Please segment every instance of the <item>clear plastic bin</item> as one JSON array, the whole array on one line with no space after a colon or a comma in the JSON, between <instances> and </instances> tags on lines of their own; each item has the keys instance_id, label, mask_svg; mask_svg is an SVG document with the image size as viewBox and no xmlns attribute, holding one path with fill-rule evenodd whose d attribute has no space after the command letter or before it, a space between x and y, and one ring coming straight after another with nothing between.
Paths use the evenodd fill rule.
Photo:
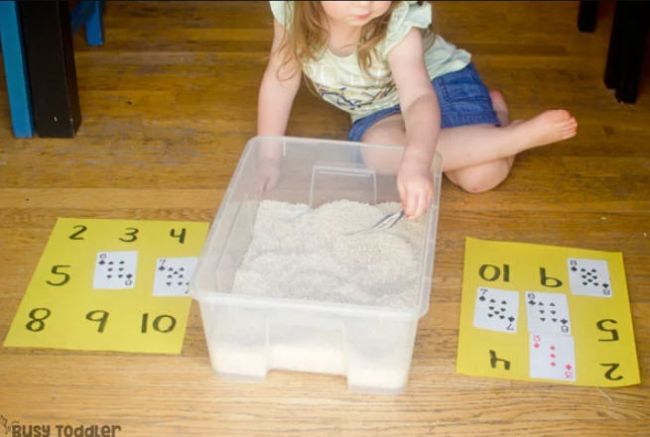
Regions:
<instances>
[{"instance_id":1,"label":"clear plastic bin","mask_svg":"<svg viewBox=\"0 0 650 437\"><path fill-rule=\"evenodd\" d=\"M231 294L235 274L251 241L257 207L262 199L308 204L314 208L324 203L345 199L373 204L390 201L399 202L395 176L376 173L363 164L361 148L399 150L395 147L336 141L283 137L255 137L247 143L212 226L190 286L191 294L199 303L212 365L218 375L263 380L270 369L276 369L346 375L349 388L356 391L394 393L401 391L407 383L418 321L428 310L433 268L441 179L440 157L436 155L432 168L435 186L434 203L425 216L426 227L419 257L419 295L415 306L405 309ZM281 174L277 185L260 196L256 181L262 145L281 149L282 159Z\"/></svg>"}]
</instances>

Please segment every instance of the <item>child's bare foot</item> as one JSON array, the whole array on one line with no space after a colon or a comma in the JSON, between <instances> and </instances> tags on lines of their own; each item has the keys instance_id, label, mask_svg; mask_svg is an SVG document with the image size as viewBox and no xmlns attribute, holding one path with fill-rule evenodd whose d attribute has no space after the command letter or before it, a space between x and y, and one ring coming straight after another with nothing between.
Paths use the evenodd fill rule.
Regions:
<instances>
[{"instance_id":1,"label":"child's bare foot","mask_svg":"<svg viewBox=\"0 0 650 437\"><path fill-rule=\"evenodd\" d=\"M577 129L577 122L573 116L566 110L561 109L557 110L549 110L545 111L531 119L523 121L516 121L510 124L511 128L516 129L517 135L521 138L519 142L520 146L518 152L535 147L549 144L571 138L576 135Z\"/></svg>"},{"instance_id":2,"label":"child's bare foot","mask_svg":"<svg viewBox=\"0 0 650 437\"><path fill-rule=\"evenodd\" d=\"M505 127L510 125L509 112L505 99L503 95L500 91L496 90L491 90L489 94L492 102L492 106L494 110L499 121L501 127ZM515 155L504 158L510 168L511 168L514 161ZM517 124L519 122L513 122Z\"/></svg>"},{"instance_id":3,"label":"child's bare foot","mask_svg":"<svg viewBox=\"0 0 650 437\"><path fill-rule=\"evenodd\" d=\"M509 113L506 102L501 92L497 90L491 90L489 93L492 102L492 106L495 112L502 128L510 124Z\"/></svg>"}]
</instances>

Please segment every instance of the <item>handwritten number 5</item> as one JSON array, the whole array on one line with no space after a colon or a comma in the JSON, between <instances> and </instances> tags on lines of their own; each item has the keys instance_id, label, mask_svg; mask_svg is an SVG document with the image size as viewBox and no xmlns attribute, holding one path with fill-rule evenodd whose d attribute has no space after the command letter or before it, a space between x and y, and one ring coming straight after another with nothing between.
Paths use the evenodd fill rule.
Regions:
<instances>
[{"instance_id":1,"label":"handwritten number 5","mask_svg":"<svg viewBox=\"0 0 650 437\"><path fill-rule=\"evenodd\" d=\"M60 270L66 268L70 268L70 265L54 265L51 270L51 273L62 277L59 282L54 282L46 279L46 283L53 286L62 286L67 283L70 279L70 275Z\"/></svg>"}]
</instances>

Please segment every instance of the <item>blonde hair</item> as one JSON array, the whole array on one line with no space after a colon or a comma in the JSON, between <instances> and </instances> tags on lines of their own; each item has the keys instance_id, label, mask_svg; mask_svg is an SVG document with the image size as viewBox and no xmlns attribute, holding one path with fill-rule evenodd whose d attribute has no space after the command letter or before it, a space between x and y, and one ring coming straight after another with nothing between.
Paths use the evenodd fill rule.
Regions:
<instances>
[{"instance_id":1,"label":"blonde hair","mask_svg":"<svg viewBox=\"0 0 650 437\"><path fill-rule=\"evenodd\" d=\"M291 4L285 1L285 17L292 17L291 22L287 24L284 38L280 46L279 51L284 54L283 67L289 64L291 60L295 58L299 65L303 66L309 61L317 60L320 53L327 45L328 39L328 34L325 14L320 1L296 1ZM361 36L357 48L357 56L359 65L362 72L371 77L370 69L373 63L373 59L379 59L376 52L377 46L386 36L392 12L400 2L394 1L385 13L364 25L361 30ZM424 31L428 47L433 41L433 24ZM422 4L423 0L417 3Z\"/></svg>"}]
</instances>

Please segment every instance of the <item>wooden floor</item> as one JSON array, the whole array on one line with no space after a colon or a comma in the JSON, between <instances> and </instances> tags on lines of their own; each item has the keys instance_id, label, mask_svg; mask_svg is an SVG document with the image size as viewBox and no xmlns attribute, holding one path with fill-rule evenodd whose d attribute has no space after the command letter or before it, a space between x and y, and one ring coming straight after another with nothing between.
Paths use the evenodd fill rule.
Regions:
<instances>
[{"instance_id":1,"label":"wooden floor","mask_svg":"<svg viewBox=\"0 0 650 437\"><path fill-rule=\"evenodd\" d=\"M420 321L408 389L397 397L350 394L342 377L272 371L264 384L242 384L216 378L210 367L199 312L194 304L181 356L170 356L0 348L0 416L24 424L120 424L118 436L215 435L263 436L378 435L647 435L650 424L650 192L650 81L647 74L636 106L619 105L601 83L613 8L605 3L595 34L580 34L576 29L577 2L443 2L438 4L437 26L444 37L471 51L487 85L504 91L514 118L528 117L545 108L562 107L571 110L580 123L578 137L562 144L536 149L519 156L509 179L495 191L479 195L465 194L446 181L443 187L431 310ZM269 47L271 18L266 3L207 3L106 2L106 45L89 49L79 34L74 38L83 123L75 139L14 140L10 132L5 89L0 90L0 337L4 338L57 217L89 217L211 221L246 140L255 134L256 92ZM464 240L465 236L619 251L624 253L642 380L641 386L618 389L598 389L466 377L455 373ZM348 127L347 117L303 91L299 96L289 128L290 135L343 139Z\"/></svg>"}]
</instances>

